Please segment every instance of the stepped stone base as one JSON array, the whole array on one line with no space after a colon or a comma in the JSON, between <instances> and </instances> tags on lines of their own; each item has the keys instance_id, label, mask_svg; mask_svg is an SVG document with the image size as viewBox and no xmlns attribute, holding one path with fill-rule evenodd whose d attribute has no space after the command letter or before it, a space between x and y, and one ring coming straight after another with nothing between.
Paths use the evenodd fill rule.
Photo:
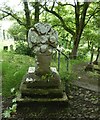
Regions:
<instances>
[{"instance_id":1,"label":"stepped stone base","mask_svg":"<svg viewBox=\"0 0 100 120\"><path fill-rule=\"evenodd\" d=\"M22 98L20 94L18 95L18 97L17 97L17 103L18 103L18 105L20 105L23 106L23 107L27 105L29 106L29 105L34 105L34 104L42 104L42 105L45 104L46 105L46 104L48 105L48 104L53 104L56 105L56 104L60 105L61 104L61 105L65 105L65 104L67 105L68 102L68 99L66 95L66 93L63 93L63 97L62 98L28 98L26 97L26 98ZM23 106L23 105L25 105Z\"/></svg>"},{"instance_id":2,"label":"stepped stone base","mask_svg":"<svg viewBox=\"0 0 100 120\"><path fill-rule=\"evenodd\" d=\"M36 75L35 71L35 67L29 67L28 73L24 76L23 80L20 87L20 92L17 98L17 102L22 104L23 103L27 104L28 103L53 103L51 102L56 103L56 102L61 103L65 103L69 100L68 99L65 92L64 93L64 88L59 76L58 72L57 72L56 68L52 67L51 68L51 72L49 76L42 76Z\"/></svg>"}]
</instances>

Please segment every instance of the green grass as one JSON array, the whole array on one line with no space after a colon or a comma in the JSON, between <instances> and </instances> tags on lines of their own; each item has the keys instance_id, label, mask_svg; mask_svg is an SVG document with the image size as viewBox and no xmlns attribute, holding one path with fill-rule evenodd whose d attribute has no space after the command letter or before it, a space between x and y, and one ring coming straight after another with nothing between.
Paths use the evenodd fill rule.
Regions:
<instances>
[{"instance_id":1,"label":"green grass","mask_svg":"<svg viewBox=\"0 0 100 120\"><path fill-rule=\"evenodd\" d=\"M67 68L67 60L65 60L65 57L61 55L60 62L60 68L59 72L61 80L65 81L69 81L73 80L74 75L72 71L72 67L73 63L75 64L76 62L73 62L76 60L72 60L74 61L69 60L68 65L68 71ZM54 60L52 64L52 65L56 66L57 69L58 67L58 61L56 60Z\"/></svg>"},{"instance_id":2,"label":"green grass","mask_svg":"<svg viewBox=\"0 0 100 120\"><path fill-rule=\"evenodd\" d=\"M27 56L14 54L9 52L3 52L2 55L3 62L2 63L2 90L3 96L8 97L6 96L10 96L10 91L12 87L13 89L13 87L17 89L19 89L20 84L22 79L24 75L27 71L29 66L31 66L35 63L34 62L33 58Z\"/></svg>"},{"instance_id":3,"label":"green grass","mask_svg":"<svg viewBox=\"0 0 100 120\"><path fill-rule=\"evenodd\" d=\"M3 96L7 97L11 95L11 91L10 93L11 88L14 88L19 89L20 85L21 82L23 77L27 71L29 66L34 66L34 60L33 58L28 56L15 54L10 52L2 52L2 60L3 58L2 67L1 66L0 69L2 68L2 90ZM70 60L69 65L69 69L67 72L66 67L66 61L64 57L61 57L60 65L60 69L59 73L61 78L61 80L69 80L67 81L73 80L73 76L75 79L75 75L72 71L72 66L79 63L79 62L83 62L85 60ZM58 67L57 62L57 58L56 60L52 60L51 66L55 66L56 68Z\"/></svg>"},{"instance_id":4,"label":"green grass","mask_svg":"<svg viewBox=\"0 0 100 120\"><path fill-rule=\"evenodd\" d=\"M21 81L23 77L27 71L29 66L34 66L34 60L33 58L28 56L15 54L10 52L3 52L2 55L3 62L2 63L2 90L3 96L7 97L11 95L11 91L10 93L11 88L14 88L19 89ZM64 78L68 76L67 74L68 72L66 70L66 62L64 58L61 58L61 62L60 69L59 74L60 72L61 79L66 79ZM52 64L51 65L51 66L55 66L57 69L57 60L53 60Z\"/></svg>"}]
</instances>

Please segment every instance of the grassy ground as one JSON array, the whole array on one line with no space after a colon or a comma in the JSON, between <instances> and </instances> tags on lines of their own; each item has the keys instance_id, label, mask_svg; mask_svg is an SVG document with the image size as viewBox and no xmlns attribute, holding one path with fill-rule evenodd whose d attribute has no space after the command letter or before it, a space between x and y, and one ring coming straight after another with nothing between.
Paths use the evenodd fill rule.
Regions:
<instances>
[{"instance_id":1,"label":"grassy ground","mask_svg":"<svg viewBox=\"0 0 100 120\"><path fill-rule=\"evenodd\" d=\"M28 56L15 54L11 52L2 52L2 58L0 58L2 61L2 67L0 67L1 70L0 71L2 71L2 90L3 96L7 97L11 95L10 92L11 88L13 88L13 87L17 89L19 89L20 84L23 77L27 71L29 66L34 66L34 58ZM60 74L61 80L67 80L69 81L74 80L78 77L77 72L76 72L71 69L73 69L72 65L73 66L83 63L81 62L85 62L88 60L86 59L80 59L74 60L70 60L68 66L68 71L67 68L67 62L64 57L61 56L60 64L60 68L59 72ZM54 67L58 68L58 61L57 59L53 59L52 64L51 62L51 66L56 66ZM76 67L77 69L79 68L77 67ZM1 65L1 61L0 63Z\"/></svg>"},{"instance_id":2,"label":"grassy ground","mask_svg":"<svg viewBox=\"0 0 100 120\"><path fill-rule=\"evenodd\" d=\"M27 56L19 55L8 52L3 52L2 55L3 62L2 63L2 90L3 96L9 96L10 94L11 87L12 89L13 87L17 89L19 88L19 86L24 74L25 74L29 66L32 66L34 63L33 58Z\"/></svg>"},{"instance_id":3,"label":"grassy ground","mask_svg":"<svg viewBox=\"0 0 100 120\"><path fill-rule=\"evenodd\" d=\"M15 54L10 52L3 52L2 55L2 61L3 59L2 64L2 90L3 96L7 97L10 96L11 92L10 94L11 87L12 89L13 87L17 89L19 88L21 81L23 77L27 71L29 66L34 66L35 62L34 64L34 60L33 58L28 56ZM66 66L66 62L64 58L61 58L60 69L60 71L59 72L62 79L65 79L65 77L67 78L66 76L68 75L68 79L69 78L69 74L67 74L65 73L67 73ZM54 67L58 68L57 62L57 58L56 60L53 60L51 64L51 66L56 66Z\"/></svg>"},{"instance_id":4,"label":"grassy ground","mask_svg":"<svg viewBox=\"0 0 100 120\"><path fill-rule=\"evenodd\" d=\"M28 56L15 54L11 52L3 52L2 55L2 71L1 69L2 73L2 90L3 96L7 97L11 95L10 92L11 88L15 88L18 89L20 85L21 81L23 77L27 71L29 66L34 66L34 58ZM66 69L66 62L64 58L61 58L60 69L60 71L59 72L62 79L62 80L65 79L69 79L69 75L70 76L67 70ZM54 67L58 68L57 62L57 58L56 60L52 60L51 66L56 66ZM68 73L68 77L67 75Z\"/></svg>"}]
</instances>

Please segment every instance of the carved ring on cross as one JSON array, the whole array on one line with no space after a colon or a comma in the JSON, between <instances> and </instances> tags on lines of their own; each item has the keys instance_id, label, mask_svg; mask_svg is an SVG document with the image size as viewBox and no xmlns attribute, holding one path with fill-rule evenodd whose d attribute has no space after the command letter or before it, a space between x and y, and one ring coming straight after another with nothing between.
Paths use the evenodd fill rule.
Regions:
<instances>
[{"instance_id":1,"label":"carved ring on cross","mask_svg":"<svg viewBox=\"0 0 100 120\"><path fill-rule=\"evenodd\" d=\"M57 45L58 35L57 33L49 24L45 23L38 23L34 25L34 28L30 28L28 35L28 39L29 47L32 48L33 48L34 53L39 54L39 53L41 54L43 53L48 54L52 54L55 47L56 49Z\"/></svg>"}]
</instances>

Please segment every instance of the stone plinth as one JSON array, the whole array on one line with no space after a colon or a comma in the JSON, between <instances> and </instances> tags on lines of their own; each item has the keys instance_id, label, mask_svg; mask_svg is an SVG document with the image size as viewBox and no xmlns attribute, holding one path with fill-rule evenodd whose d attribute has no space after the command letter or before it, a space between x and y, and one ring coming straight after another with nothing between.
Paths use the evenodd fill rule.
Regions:
<instances>
[{"instance_id":1,"label":"stone plinth","mask_svg":"<svg viewBox=\"0 0 100 120\"><path fill-rule=\"evenodd\" d=\"M42 103L49 102L64 102L66 103L68 99L67 98L66 94L65 94L63 85L61 81L58 73L55 67L51 67L50 70L51 68L51 72L50 74L46 76L43 76L39 75L41 76L36 75L35 71L35 67L29 67L27 74L25 75L21 84L20 88L20 92L17 99L18 103L25 103L29 102L36 103L41 102L39 103L44 102Z\"/></svg>"},{"instance_id":2,"label":"stone plinth","mask_svg":"<svg viewBox=\"0 0 100 120\"><path fill-rule=\"evenodd\" d=\"M44 105L64 105L65 106L66 105L67 107L68 103L68 99L65 92L64 92L62 97L58 98L28 98L30 97L22 98L20 93L17 98L18 107L22 106L22 107L35 105L36 104L41 105L39 104Z\"/></svg>"}]
</instances>

